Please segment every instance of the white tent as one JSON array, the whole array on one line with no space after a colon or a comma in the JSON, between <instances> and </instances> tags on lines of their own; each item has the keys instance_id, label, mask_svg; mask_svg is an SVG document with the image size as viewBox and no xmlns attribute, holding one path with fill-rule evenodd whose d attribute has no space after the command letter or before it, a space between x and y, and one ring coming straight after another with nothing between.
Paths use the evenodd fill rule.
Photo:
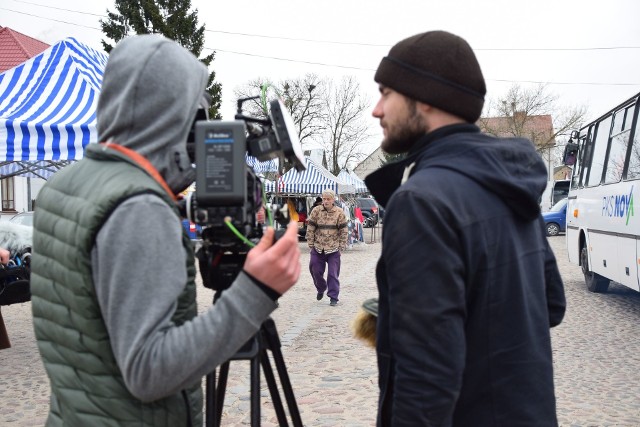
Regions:
<instances>
[{"instance_id":1,"label":"white tent","mask_svg":"<svg viewBox=\"0 0 640 427\"><path fill-rule=\"evenodd\" d=\"M346 183L353 185L357 194L369 193L369 191L366 185L363 180L358 177L355 173L346 169L342 169L338 175L338 179L339 179Z\"/></svg>"},{"instance_id":2,"label":"white tent","mask_svg":"<svg viewBox=\"0 0 640 427\"><path fill-rule=\"evenodd\" d=\"M286 195L298 194L301 195L319 195L324 189L331 189L338 194L355 194L355 187L342 181L328 171L326 168L305 156L305 162L306 170L302 172L297 172L294 168L288 171L274 183L270 182L265 184L265 188L268 193L273 193L277 192Z\"/></svg>"}]
</instances>

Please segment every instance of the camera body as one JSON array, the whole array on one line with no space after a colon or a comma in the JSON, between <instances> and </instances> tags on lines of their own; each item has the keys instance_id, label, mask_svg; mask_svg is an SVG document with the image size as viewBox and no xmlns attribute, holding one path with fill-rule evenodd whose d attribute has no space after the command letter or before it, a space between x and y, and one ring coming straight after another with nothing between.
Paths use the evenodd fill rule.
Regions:
<instances>
[{"instance_id":1,"label":"camera body","mask_svg":"<svg viewBox=\"0 0 640 427\"><path fill-rule=\"evenodd\" d=\"M251 222L260 206L262 198L262 185L251 168L246 165L245 157L246 147L246 127L244 121L196 121L195 131L196 181L194 222L204 226L224 226L224 219L230 217L235 226Z\"/></svg>"},{"instance_id":2,"label":"camera body","mask_svg":"<svg viewBox=\"0 0 640 427\"><path fill-rule=\"evenodd\" d=\"M246 162L246 153L262 161L278 158L280 166L289 163L298 170L305 170L304 161L293 121L280 100L270 101L269 120L242 116L242 102L252 98L238 100L238 112L234 121L198 120L194 121L192 148L188 147L189 152L194 154L193 161L196 167L196 191L189 195L182 207L184 216L202 226L202 244L197 253L204 286L219 291L225 289L231 284L241 269L250 246L247 242L257 242L262 235L262 224L257 223L256 214L263 205L263 187L260 179ZM285 227L288 221L288 209L277 206L270 206L273 218Z\"/></svg>"}]
</instances>

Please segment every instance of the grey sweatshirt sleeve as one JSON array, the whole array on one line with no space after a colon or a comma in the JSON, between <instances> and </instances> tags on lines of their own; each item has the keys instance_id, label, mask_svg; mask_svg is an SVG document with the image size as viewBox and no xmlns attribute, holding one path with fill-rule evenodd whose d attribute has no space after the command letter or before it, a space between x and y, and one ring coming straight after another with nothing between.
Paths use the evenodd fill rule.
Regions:
<instances>
[{"instance_id":1,"label":"grey sweatshirt sleeve","mask_svg":"<svg viewBox=\"0 0 640 427\"><path fill-rule=\"evenodd\" d=\"M262 323L277 305L242 272L229 289L224 292L219 300L204 313L178 327L170 321L177 305L177 300L187 281L186 256L182 247L182 226L171 209L156 196L147 194L131 198L116 208L98 234L92 253L93 278L98 299L116 360L122 372L125 383L132 394L143 401L151 401L168 396L194 383L230 357L257 331Z\"/></svg>"}]
</instances>

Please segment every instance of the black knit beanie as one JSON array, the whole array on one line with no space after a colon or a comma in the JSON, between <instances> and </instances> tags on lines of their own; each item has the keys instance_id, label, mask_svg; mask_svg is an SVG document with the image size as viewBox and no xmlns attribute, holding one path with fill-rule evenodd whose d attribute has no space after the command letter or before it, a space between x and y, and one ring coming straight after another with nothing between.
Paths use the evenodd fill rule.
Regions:
<instances>
[{"instance_id":1,"label":"black knit beanie","mask_svg":"<svg viewBox=\"0 0 640 427\"><path fill-rule=\"evenodd\" d=\"M404 95L460 117L471 123L476 122L482 111L486 89L485 82L478 62L472 49L464 39L444 31L430 31L404 39L392 47L388 55L382 59L374 77L375 81Z\"/></svg>"}]
</instances>

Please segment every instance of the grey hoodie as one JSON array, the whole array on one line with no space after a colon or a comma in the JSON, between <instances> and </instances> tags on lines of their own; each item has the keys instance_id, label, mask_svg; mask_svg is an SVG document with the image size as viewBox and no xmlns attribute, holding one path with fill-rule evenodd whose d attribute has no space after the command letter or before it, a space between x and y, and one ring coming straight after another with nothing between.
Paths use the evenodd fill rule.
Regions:
<instances>
[{"instance_id":1,"label":"grey hoodie","mask_svg":"<svg viewBox=\"0 0 640 427\"><path fill-rule=\"evenodd\" d=\"M186 150L186 140L207 82L208 74L206 67L189 52L174 42L159 35L128 37L120 43L111 52L105 71L97 110L98 133L101 142L113 142L133 150L147 158L163 177L175 194L185 189L196 177Z\"/></svg>"},{"instance_id":2,"label":"grey hoodie","mask_svg":"<svg viewBox=\"0 0 640 427\"><path fill-rule=\"evenodd\" d=\"M177 305L176 301L187 281L186 255L182 245L182 223L170 207L157 196L146 194L130 198L115 209L98 234L92 252L93 277L103 317L111 339L112 348L128 389L141 400L150 401L170 395L195 382L231 356L254 334L277 305L261 289L242 273L218 301L201 315L178 327L169 321ZM181 191L193 181L194 173L186 152L186 139L207 82L207 70L192 54L174 42L159 35L145 35L127 38L118 44L111 53L105 71L97 112L100 141L116 143L133 150L147 158L160 173L174 192Z\"/></svg>"}]
</instances>

